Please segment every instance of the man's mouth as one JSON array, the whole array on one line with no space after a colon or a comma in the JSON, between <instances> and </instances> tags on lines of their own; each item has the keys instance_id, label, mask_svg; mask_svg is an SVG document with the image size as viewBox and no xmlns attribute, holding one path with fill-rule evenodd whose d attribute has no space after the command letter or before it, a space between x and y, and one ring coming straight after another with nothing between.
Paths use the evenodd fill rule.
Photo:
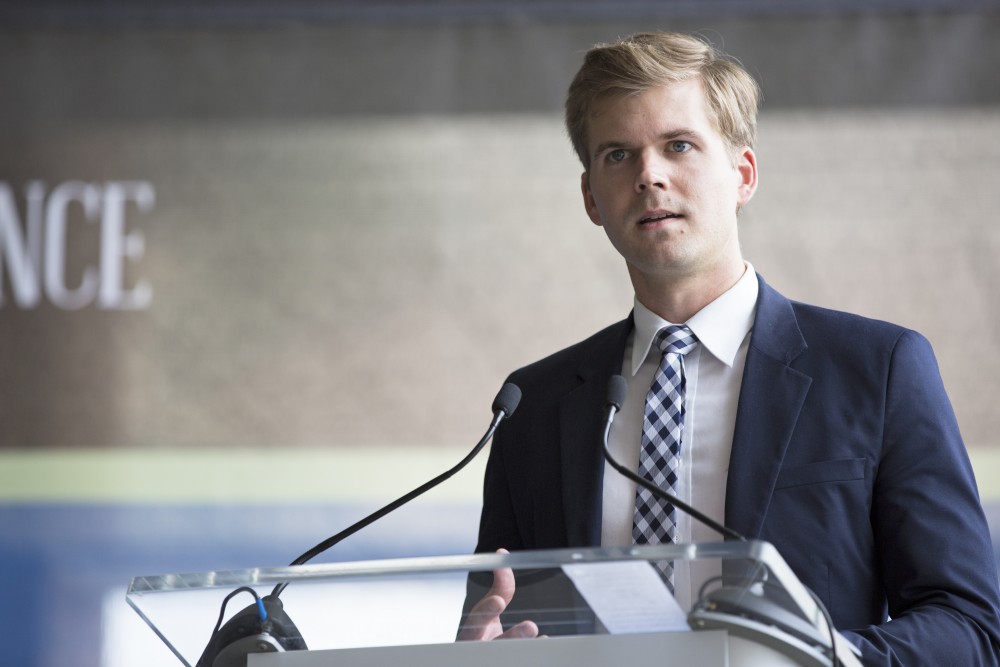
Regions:
<instances>
[{"instance_id":1,"label":"man's mouth","mask_svg":"<svg viewBox=\"0 0 1000 667\"><path fill-rule=\"evenodd\" d=\"M655 213L652 213L638 220L640 224L648 224L658 222L664 220L683 217L679 214L670 212L659 212Z\"/></svg>"}]
</instances>

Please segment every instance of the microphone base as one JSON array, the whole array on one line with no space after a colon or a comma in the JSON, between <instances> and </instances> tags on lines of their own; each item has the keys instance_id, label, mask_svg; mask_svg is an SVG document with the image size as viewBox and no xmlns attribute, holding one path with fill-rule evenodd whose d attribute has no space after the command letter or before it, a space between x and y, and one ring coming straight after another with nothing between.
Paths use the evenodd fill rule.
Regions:
<instances>
[{"instance_id":1,"label":"microphone base","mask_svg":"<svg viewBox=\"0 0 1000 667\"><path fill-rule=\"evenodd\" d=\"M213 634L196 667L245 667L247 655L251 653L279 652L298 650L306 650L307 646L298 629L283 608L281 600L272 595L261 598L268 616L267 621L261 621L256 603L246 607L236 614Z\"/></svg>"}]
</instances>

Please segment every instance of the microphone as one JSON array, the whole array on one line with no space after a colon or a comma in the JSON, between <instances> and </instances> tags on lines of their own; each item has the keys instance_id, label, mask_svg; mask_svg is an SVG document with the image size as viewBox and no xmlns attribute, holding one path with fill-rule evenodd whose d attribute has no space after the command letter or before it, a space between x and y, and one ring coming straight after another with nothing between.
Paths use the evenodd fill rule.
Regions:
<instances>
[{"instance_id":1,"label":"microphone","mask_svg":"<svg viewBox=\"0 0 1000 667\"><path fill-rule=\"evenodd\" d=\"M696 603L689 614L689 621L695 629L723 629L764 643L774 635L756 628L776 627L810 646L818 646L829 655L833 667L841 667L843 661L836 648L835 629L829 613L819 598L807 589L824 618L828 639L822 636L822 630L807 620L800 610L789 611L757 594L749 594L744 586L724 586L705 595ZM610 376L607 390L606 413L602 439L604 458L616 471L652 492L659 499L668 502L727 538L738 541L746 541L745 537L715 521L619 463L611 455L608 444L611 425L615 415L623 406L627 392L627 383L623 375ZM771 646L785 653L781 646ZM792 657L802 657L797 653Z\"/></svg>"},{"instance_id":2,"label":"microphone","mask_svg":"<svg viewBox=\"0 0 1000 667\"><path fill-rule=\"evenodd\" d=\"M660 500L667 502L727 538L739 541L746 541L745 537L734 531L722 525L636 473L617 462L610 453L608 442L611 426L615 415L621 408L624 403L627 392L627 384L625 378L621 375L617 374L610 377L607 392L606 413L602 439L603 453L605 459L611 467L621 474L649 491Z\"/></svg>"},{"instance_id":3,"label":"microphone","mask_svg":"<svg viewBox=\"0 0 1000 667\"><path fill-rule=\"evenodd\" d=\"M246 664L246 656L251 653L307 649L301 634L283 609L279 596L287 586L287 582L276 585L271 594L261 598L249 587L237 589L224 600L217 625L197 667L227 667ZM290 567L303 564L350 536L448 479L468 464L487 444L502 421L513 414L521 399L521 390L515 384L507 382L501 387L492 404L493 417L487 431L468 455L450 469L311 548L291 562ZM222 621L228 601L238 592L250 592L257 601L236 614L223 626Z\"/></svg>"},{"instance_id":4,"label":"microphone","mask_svg":"<svg viewBox=\"0 0 1000 667\"><path fill-rule=\"evenodd\" d=\"M301 555L289 564L292 566L303 564L355 533L446 480L463 468L479 453L492 437L500 422L513 414L521 399L521 390L515 384L507 382L503 385L491 405L494 416L485 434L469 454L452 468L357 522L339 533L323 541ZM277 596L284 587L282 583L273 594Z\"/></svg>"}]
</instances>

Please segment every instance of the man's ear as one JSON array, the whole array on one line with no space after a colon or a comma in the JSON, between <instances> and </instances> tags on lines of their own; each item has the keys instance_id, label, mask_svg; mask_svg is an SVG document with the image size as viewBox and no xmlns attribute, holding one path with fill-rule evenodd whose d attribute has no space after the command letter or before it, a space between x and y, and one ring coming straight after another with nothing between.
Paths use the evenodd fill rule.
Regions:
<instances>
[{"instance_id":1,"label":"man's ear","mask_svg":"<svg viewBox=\"0 0 1000 667\"><path fill-rule=\"evenodd\" d=\"M598 226L602 226L602 224L595 200L591 191L589 184L589 174L586 170L581 176L581 190L585 209L593 224Z\"/></svg>"},{"instance_id":2,"label":"man's ear","mask_svg":"<svg viewBox=\"0 0 1000 667\"><path fill-rule=\"evenodd\" d=\"M756 157L752 148L744 146L736 156L736 171L739 177L738 184L738 207L742 207L751 200L757 188L758 181L758 177Z\"/></svg>"}]
</instances>

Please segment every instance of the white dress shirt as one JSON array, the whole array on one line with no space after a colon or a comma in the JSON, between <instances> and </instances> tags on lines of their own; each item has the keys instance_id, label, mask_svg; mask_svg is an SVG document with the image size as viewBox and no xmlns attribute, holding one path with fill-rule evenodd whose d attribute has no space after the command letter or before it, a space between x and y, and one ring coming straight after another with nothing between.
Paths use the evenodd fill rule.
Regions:
<instances>
[{"instance_id":1,"label":"white dress shirt","mask_svg":"<svg viewBox=\"0 0 1000 667\"><path fill-rule=\"evenodd\" d=\"M685 413L676 496L720 523L724 523L726 485L739 395L751 329L754 321L758 284L754 268L747 262L745 272L736 284L689 319L686 323L701 343L685 356ZM636 300L634 306L635 326L625 348L622 371L628 385L627 397L611 429L609 443L612 454L625 467L637 471L646 396L662 357L658 349L649 350L658 330L671 325ZM632 529L635 507L636 485L605 464L603 491L602 546L626 546L632 544ZM718 565L701 562L684 563L677 561L674 575L675 597L686 611L697 598L698 589L707 579L720 573ZM678 543L720 541L722 536L678 510L676 539Z\"/></svg>"}]
</instances>

